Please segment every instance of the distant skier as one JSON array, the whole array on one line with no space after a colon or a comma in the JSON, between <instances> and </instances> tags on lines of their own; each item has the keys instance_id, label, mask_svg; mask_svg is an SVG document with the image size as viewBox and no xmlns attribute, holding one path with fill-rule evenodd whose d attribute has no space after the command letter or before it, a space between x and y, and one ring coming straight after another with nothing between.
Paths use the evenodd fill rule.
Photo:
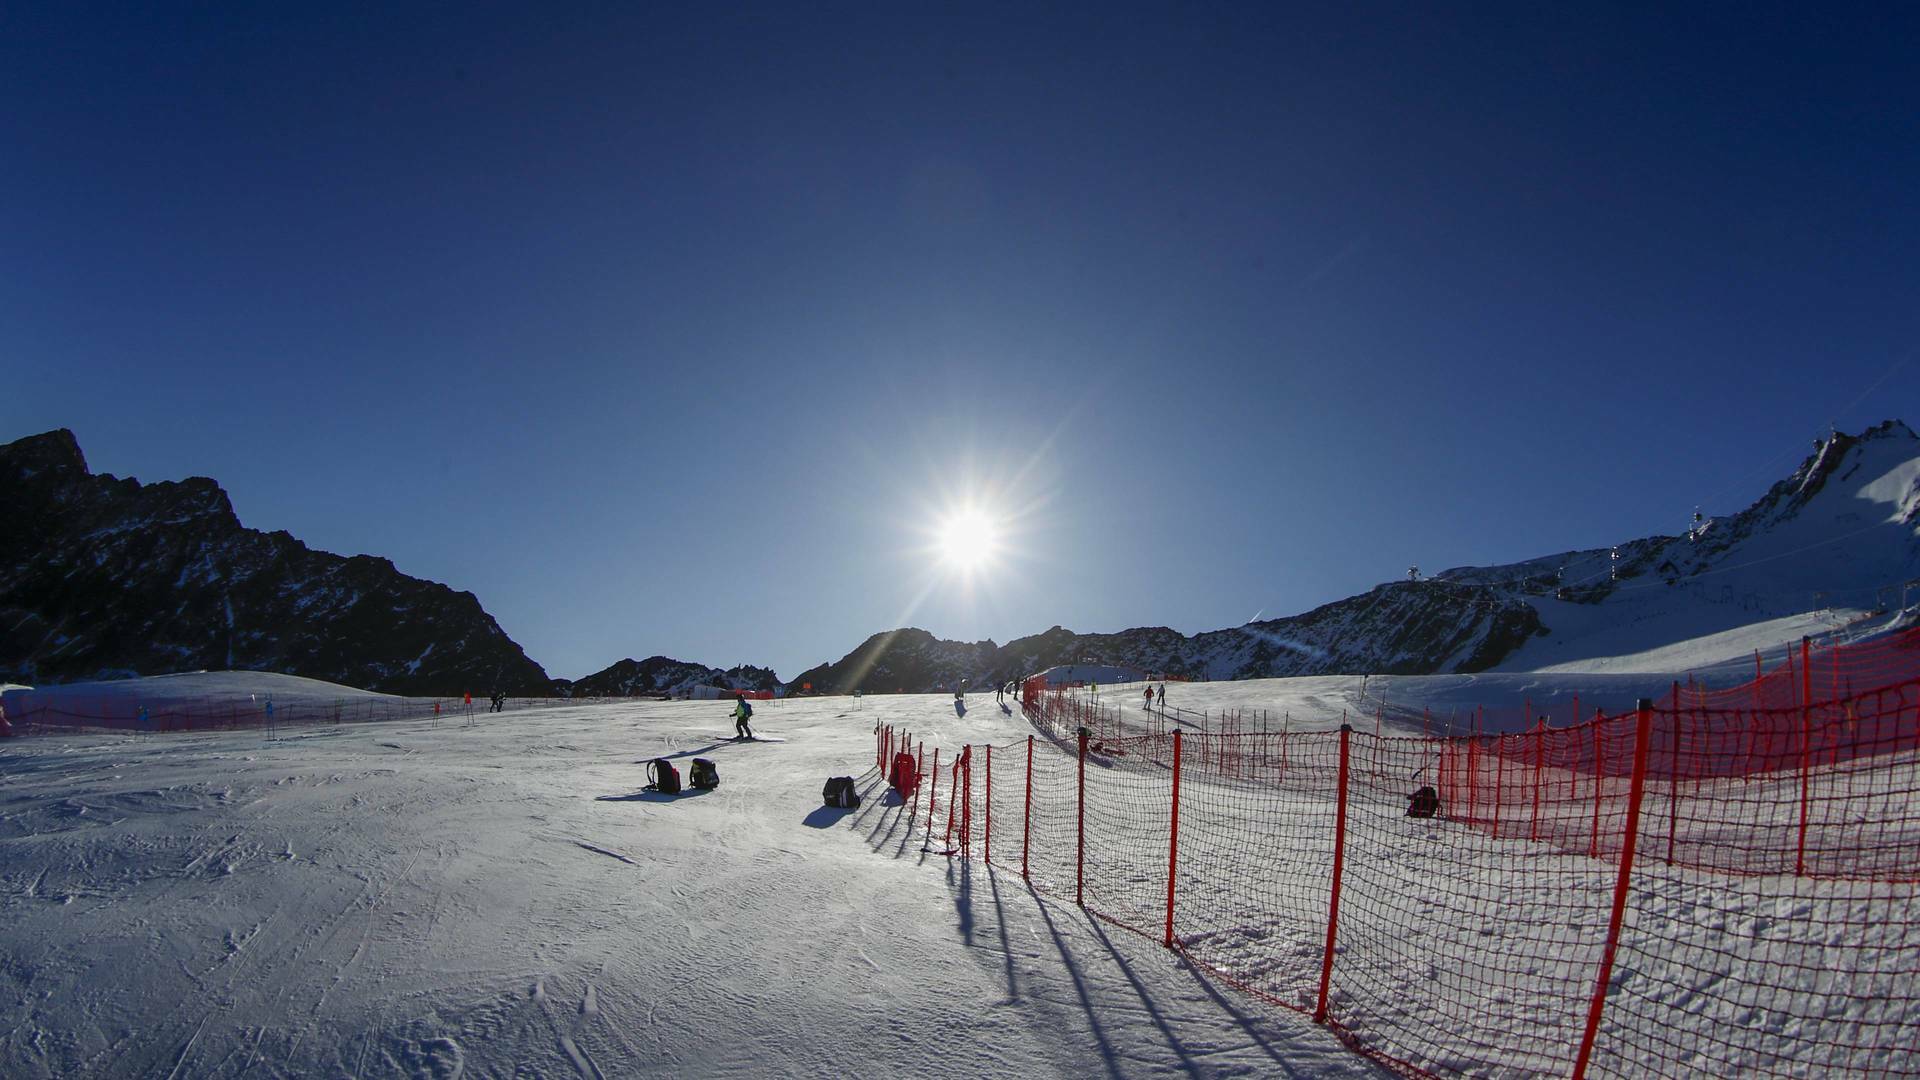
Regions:
<instances>
[{"instance_id":1,"label":"distant skier","mask_svg":"<svg viewBox=\"0 0 1920 1080\"><path fill-rule=\"evenodd\" d=\"M1161 708L1165 709L1166 689L1164 680L1158 688L1158 702Z\"/></svg>"},{"instance_id":2,"label":"distant skier","mask_svg":"<svg viewBox=\"0 0 1920 1080\"><path fill-rule=\"evenodd\" d=\"M1146 710L1151 711L1154 703L1154 688L1150 683L1144 691L1145 699L1145 706Z\"/></svg>"},{"instance_id":3,"label":"distant skier","mask_svg":"<svg viewBox=\"0 0 1920 1080\"><path fill-rule=\"evenodd\" d=\"M743 693L736 693L736 702L733 714L736 721L736 739L750 739L754 738L749 722L752 715L752 708L745 698Z\"/></svg>"}]
</instances>

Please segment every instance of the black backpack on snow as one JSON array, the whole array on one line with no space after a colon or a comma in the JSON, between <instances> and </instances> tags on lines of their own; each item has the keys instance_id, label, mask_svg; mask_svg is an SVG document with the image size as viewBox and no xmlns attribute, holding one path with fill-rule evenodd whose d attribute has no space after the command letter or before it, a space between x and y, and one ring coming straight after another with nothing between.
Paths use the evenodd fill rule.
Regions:
<instances>
[{"instance_id":1,"label":"black backpack on snow","mask_svg":"<svg viewBox=\"0 0 1920 1080\"><path fill-rule=\"evenodd\" d=\"M714 789L720 784L716 764L708 759L696 758L691 761L688 780L690 786L697 789Z\"/></svg>"},{"instance_id":2,"label":"black backpack on snow","mask_svg":"<svg viewBox=\"0 0 1920 1080\"><path fill-rule=\"evenodd\" d=\"M840 808L857 808L860 804L860 798L856 790L853 778L846 776L830 778L826 783L823 790L824 803L827 807Z\"/></svg>"},{"instance_id":3,"label":"black backpack on snow","mask_svg":"<svg viewBox=\"0 0 1920 1080\"><path fill-rule=\"evenodd\" d=\"M678 794L681 789L681 781L676 768L669 759L659 758L649 763L648 770L650 781L648 788L664 794Z\"/></svg>"},{"instance_id":4,"label":"black backpack on snow","mask_svg":"<svg viewBox=\"0 0 1920 1080\"><path fill-rule=\"evenodd\" d=\"M1439 808L1439 801L1436 790L1430 786L1422 786L1411 795L1407 816L1417 818L1433 818Z\"/></svg>"}]
</instances>

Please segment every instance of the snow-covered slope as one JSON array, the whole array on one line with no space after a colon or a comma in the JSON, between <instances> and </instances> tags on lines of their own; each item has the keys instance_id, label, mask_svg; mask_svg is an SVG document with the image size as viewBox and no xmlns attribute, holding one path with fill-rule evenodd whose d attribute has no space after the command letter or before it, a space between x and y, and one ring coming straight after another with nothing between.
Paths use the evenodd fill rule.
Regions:
<instances>
[{"instance_id":1,"label":"snow-covered slope","mask_svg":"<svg viewBox=\"0 0 1920 1080\"><path fill-rule=\"evenodd\" d=\"M319 706L345 700L383 699L398 700L392 696L321 680L269 672L223 671L189 673L31 687L5 687L4 700L11 713L36 705L146 704L151 707L190 707L202 702L274 701L284 706L305 705Z\"/></svg>"},{"instance_id":2,"label":"snow-covered slope","mask_svg":"<svg viewBox=\"0 0 1920 1080\"><path fill-rule=\"evenodd\" d=\"M934 739L1013 739L1026 729L994 708L956 719L950 697L768 701L755 727L786 742L728 743L725 703L635 701L506 714L473 727L411 723L305 729L271 742L256 733L0 740L0 1076L14 1077L870 1076L1107 1075L1382 1076L1324 1032L1196 977L1151 943L1107 930L1071 907L1039 904L1016 877L953 866L888 828L897 819L865 775L868 805L849 814L819 806L824 778L868 770L875 719L908 725ZM641 791L646 758L716 760L721 788L670 800Z\"/></svg>"},{"instance_id":3,"label":"snow-covered slope","mask_svg":"<svg viewBox=\"0 0 1920 1080\"><path fill-rule=\"evenodd\" d=\"M1104 928L1059 893L1043 902L1015 875L927 853L871 770L874 724L891 723L933 746L1021 740L1029 728L980 694L963 716L947 694L770 700L755 716L765 742L729 742L726 702L606 702L484 717L475 726L412 722L186 735L29 737L0 741L0 1076L614 1076L1013 1075L1386 1076L1301 1016L1264 1005L1191 969L1153 942ZM1647 693L1676 672L1302 678L1174 685L1168 704L1207 711L1273 709L1298 729L1326 727L1384 697L1416 713L1462 699ZM1707 954L1723 967L1662 967L1660 956L1638 955L1639 977L1712 999L1752 941L1731 930ZM1507 1019L1526 1027L1554 1010L1547 986L1585 985L1586 966L1502 982ZM648 759L716 760L721 787L671 798L641 790ZM1694 921L1716 901L1708 884L1670 875L1639 886L1635 902ZM1501 1035L1491 1050L1445 1058L1473 1075L1566 1054ZM1456 1017L1446 981L1415 964L1404 972L1403 1000L1431 1023ZM1711 1035L1712 1015L1683 1005L1663 1012L1657 1039L1683 1053ZM1199 867L1237 859L1231 814L1190 835ZM219 673L170 680L184 699L263 689L254 676ZM859 777L868 802L853 812L820 807L821 782L838 773ZM1502 923L1502 934L1549 933L1568 917L1559 897ZM1188 805L1273 809L1241 792L1207 799L1195 773ZM1566 866L1604 895L1612 869L1574 853ZM1433 843L1415 830L1390 864L1409 874ZM1911 1031L1911 1000L1875 998L1892 1031ZM1471 923L1455 923L1467 940L1427 944L1469 955L1487 947ZM1765 946L1774 976L1795 966L1774 928ZM1798 918L1772 909L1738 912L1734 925ZM1805 993L1845 1000L1806 969ZM1232 940L1258 941L1271 926L1233 927ZM1768 1043L1793 1048L1796 1032L1766 1028ZM1137 803L1158 828L1161 801Z\"/></svg>"},{"instance_id":4,"label":"snow-covered slope","mask_svg":"<svg viewBox=\"0 0 1920 1080\"><path fill-rule=\"evenodd\" d=\"M1601 548L1513 566L1447 572L1446 580L1512 586L1524 580L1553 581L1558 590L1538 589L1530 599L1547 631L1504 659L1500 670L1529 670L1638 654L1810 611L1826 624L1843 623L1920 598L1920 590L1902 590L1920 574L1920 440L1903 424L1891 420L1856 437L1840 433L1822 443L1792 475L1739 515L1705 522L1694 537L1655 538L1622 546L1617 581L1610 572L1611 552Z\"/></svg>"}]
</instances>

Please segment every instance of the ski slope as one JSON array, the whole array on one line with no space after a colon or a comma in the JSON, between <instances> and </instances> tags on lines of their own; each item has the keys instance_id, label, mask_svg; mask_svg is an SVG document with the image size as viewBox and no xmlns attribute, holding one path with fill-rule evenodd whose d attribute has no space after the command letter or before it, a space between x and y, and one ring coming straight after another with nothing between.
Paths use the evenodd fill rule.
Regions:
<instances>
[{"instance_id":1,"label":"ski slope","mask_svg":"<svg viewBox=\"0 0 1920 1080\"><path fill-rule=\"evenodd\" d=\"M933 747L1019 743L1032 731L1013 702L974 692L961 710L949 694L762 701L753 722L768 742L731 742L730 702L612 701L427 719L209 733L30 735L0 742L0 1076L736 1076L852 1074L1018 1075L1384 1076L1306 1019L1239 993L1138 936L1112 930L1055 894L1043 904L1016 875L928 852L872 768L875 726L888 723ZM1618 711L1690 674L1719 686L1750 677L1753 648L1771 657L1811 623L1778 622L1554 671L1168 684L1183 724L1228 712L1301 731L1377 721L1387 734L1411 734L1484 703L1513 722L1572 701ZM1541 1015L1579 1015L1584 997L1562 999L1567 973L1540 972L1460 1050L1432 978L1379 988L1439 1067L1533 1075L1567 1039L1536 1049ZM29 701L182 703L261 698L315 707L354 696L349 688L264 673L213 672L5 693L9 713ZM1356 921L1349 962L1411 950L1395 974L1487 948L1486 933L1533 935L1564 920L1564 896L1526 877L1454 882L1462 893L1499 898L1499 915L1458 941L1369 940ZM1188 948L1232 950L1299 938L1293 964L1317 964L1320 915L1271 906L1252 923L1199 878L1181 908ZM1248 864L1233 838L1267 835L1265 822L1313 818L1278 792L1267 805L1229 797L1221 818L1193 832L1195 866ZM1314 899L1325 886L1313 845L1271 836L1260 888ZM1706 928L1695 961L1672 982L1683 999L1717 1000L1740 951ZM649 759L716 760L722 787L669 798L641 790ZM1662 927L1707 910L1715 879L1681 874L1643 890ZM1161 901L1158 868L1100 867L1099 880L1145 890L1145 921ZM826 777L855 775L868 801L854 812L819 805ZM1820 946L1779 939L1767 947L1803 966L1817 995ZM1553 874L1610 882L1610 864L1547 854ZM1911 1028L1913 996L1873 989L1891 1031ZM1101 684L1100 701L1142 713L1141 684ZM1766 1054L1829 1035L1785 1028L1757 1035ZM1852 920L1897 935L1912 923L1862 910ZM1427 846L1415 832L1388 865L1417 866ZM1355 811L1401 822L1399 788L1385 804ZM1655 1012L1628 1030L1673 1031L1671 1015ZM1741 910L1725 917L1777 924L1788 912ZM1280 964L1271 991L1290 994L1300 973ZM1600 926L1567 922L1563 931L1590 945ZM1166 828L1153 794L1141 835ZM1036 882L1072 871L1037 862ZM1920 948L1882 934L1874 949ZM1206 856L1207 835L1230 845Z\"/></svg>"},{"instance_id":2,"label":"ski slope","mask_svg":"<svg viewBox=\"0 0 1920 1080\"><path fill-rule=\"evenodd\" d=\"M756 709L755 728L786 743L729 743L726 703L650 702L581 705L462 719L285 729L271 741L259 733L39 736L0 741L0 1074L12 1078L99 1076L507 1076L1036 1075L1371 1076L1379 1071L1315 1027L1203 979L1149 942L1099 926L1070 905L1040 904L1014 876L953 865L894 830L869 766L876 720L908 726L944 743L1019 738L1023 723L976 693L963 720L947 695L783 700ZM671 799L643 792L645 760L655 756L715 759L722 787ZM871 797L857 812L821 808L820 785L834 774L855 774ZM173 689L235 676L174 676Z\"/></svg>"}]
</instances>

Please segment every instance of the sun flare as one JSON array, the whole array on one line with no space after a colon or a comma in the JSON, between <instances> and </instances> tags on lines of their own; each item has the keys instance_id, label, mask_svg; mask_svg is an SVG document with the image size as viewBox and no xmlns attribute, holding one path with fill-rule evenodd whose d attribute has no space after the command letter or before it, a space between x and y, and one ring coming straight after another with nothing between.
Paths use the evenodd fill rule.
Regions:
<instances>
[{"instance_id":1,"label":"sun flare","mask_svg":"<svg viewBox=\"0 0 1920 1080\"><path fill-rule=\"evenodd\" d=\"M950 515L943 523L939 532L939 545L943 560L949 565L962 570L976 569L991 558L996 549L997 541L996 530L988 516L976 510L963 510Z\"/></svg>"}]
</instances>

